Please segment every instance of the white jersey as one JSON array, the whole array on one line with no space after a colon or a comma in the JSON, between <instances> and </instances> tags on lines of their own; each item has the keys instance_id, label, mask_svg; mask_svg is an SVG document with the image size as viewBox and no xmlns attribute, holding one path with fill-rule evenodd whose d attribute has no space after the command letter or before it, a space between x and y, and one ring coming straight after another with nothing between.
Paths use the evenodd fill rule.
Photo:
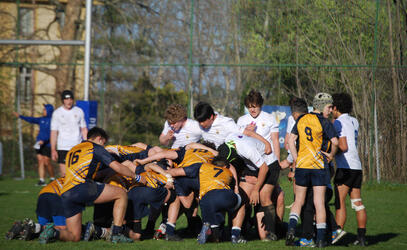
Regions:
<instances>
[{"instance_id":1,"label":"white jersey","mask_svg":"<svg viewBox=\"0 0 407 250\"><path fill-rule=\"evenodd\" d=\"M239 133L239 127L238 127L233 119L228 117L225 117L217 113L216 112L216 117L212 125L209 129L202 129L203 132L202 137L205 141L208 141L214 143L217 148L220 145L225 142L225 138L231 133Z\"/></svg>"},{"instance_id":2,"label":"white jersey","mask_svg":"<svg viewBox=\"0 0 407 250\"><path fill-rule=\"evenodd\" d=\"M295 120L293 116L291 114L288 118L287 125L286 133L291 133L292 129L294 126L296 121Z\"/></svg>"},{"instance_id":3,"label":"white jersey","mask_svg":"<svg viewBox=\"0 0 407 250\"><path fill-rule=\"evenodd\" d=\"M257 171L262 165L264 162L268 165L274 162L270 160L265 153L265 146L263 142L252 137L247 136L242 134L231 133L226 138L225 142L233 142L236 146L236 150L238 155L243 158L246 165L249 169L253 171Z\"/></svg>"},{"instance_id":4,"label":"white jersey","mask_svg":"<svg viewBox=\"0 0 407 250\"><path fill-rule=\"evenodd\" d=\"M178 131L174 131L174 135L173 133L175 139L172 144L171 148L177 148L185 146L190 143L194 142L198 142L201 138L202 134L202 131L197 121L187 118L187 119L183 127ZM163 128L162 134L166 135L171 129L167 120L164 125L164 130Z\"/></svg>"},{"instance_id":5,"label":"white jersey","mask_svg":"<svg viewBox=\"0 0 407 250\"><path fill-rule=\"evenodd\" d=\"M334 123L334 126L339 136L339 138L346 137L348 149L346 152L342 152L338 153L335 157L338 168L343 168L357 170L362 170L361 162L358 153L357 146L357 142L359 126L357 119L353 117L348 114L343 114L337 118Z\"/></svg>"},{"instance_id":6,"label":"white jersey","mask_svg":"<svg viewBox=\"0 0 407 250\"><path fill-rule=\"evenodd\" d=\"M57 150L70 150L74 146L82 142L81 128L86 128L86 123L84 117L84 113L82 109L78 107L74 106L69 110L68 110L61 106L53 112L51 122L51 130L58 131L57 146Z\"/></svg>"},{"instance_id":7,"label":"white jersey","mask_svg":"<svg viewBox=\"0 0 407 250\"><path fill-rule=\"evenodd\" d=\"M239 118L237 122L237 124L242 134L247 125L254 123L256 125L255 132L264 138L271 144L272 150L273 153L269 154L264 157L270 158L269 161L273 162L277 160L277 158L275 154L274 153L274 147L271 138L271 133L277 132L278 134L279 130L279 125L274 116L266 112L262 111L261 111L258 116L254 118L249 114L244 115Z\"/></svg>"}]
</instances>

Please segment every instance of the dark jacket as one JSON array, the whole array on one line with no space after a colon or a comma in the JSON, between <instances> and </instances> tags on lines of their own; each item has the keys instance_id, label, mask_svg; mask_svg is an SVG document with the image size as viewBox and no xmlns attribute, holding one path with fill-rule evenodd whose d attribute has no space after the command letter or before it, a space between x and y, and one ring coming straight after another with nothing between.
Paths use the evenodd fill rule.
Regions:
<instances>
[{"instance_id":1,"label":"dark jacket","mask_svg":"<svg viewBox=\"0 0 407 250\"><path fill-rule=\"evenodd\" d=\"M44 146L50 147L50 133L51 119L54 108L51 104L45 104L44 106L46 110L46 116L40 117L33 117L21 116L21 115L18 117L30 123L37 124L39 124L40 128L39 132L37 136L36 141L40 141L40 140L44 141Z\"/></svg>"}]
</instances>

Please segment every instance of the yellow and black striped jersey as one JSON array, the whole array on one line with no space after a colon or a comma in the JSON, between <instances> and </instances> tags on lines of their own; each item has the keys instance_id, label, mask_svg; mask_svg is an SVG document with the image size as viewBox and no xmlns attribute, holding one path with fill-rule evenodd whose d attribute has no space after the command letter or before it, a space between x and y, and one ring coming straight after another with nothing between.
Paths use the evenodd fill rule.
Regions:
<instances>
[{"instance_id":1,"label":"yellow and black striped jersey","mask_svg":"<svg viewBox=\"0 0 407 250\"><path fill-rule=\"evenodd\" d=\"M133 184L134 180L132 177L124 176L120 174L116 173L105 180L104 183L119 187L127 191L127 190L131 189L130 188Z\"/></svg>"},{"instance_id":2,"label":"yellow and black striped jersey","mask_svg":"<svg viewBox=\"0 0 407 250\"><path fill-rule=\"evenodd\" d=\"M161 174L151 170L147 170L147 171L140 173L139 175L145 178L146 182L146 186L154 188L163 187L167 182L167 177ZM134 183L133 187L134 186L143 186L143 184L139 183Z\"/></svg>"},{"instance_id":3,"label":"yellow and black striped jersey","mask_svg":"<svg viewBox=\"0 0 407 250\"><path fill-rule=\"evenodd\" d=\"M209 163L204 163L206 164L202 164L199 170L199 185L200 183L199 199L202 199L204 195L208 192L212 190L219 189L231 189L230 187L233 177L232 172L228 168L224 167L219 167Z\"/></svg>"},{"instance_id":4,"label":"yellow and black striped jersey","mask_svg":"<svg viewBox=\"0 0 407 250\"><path fill-rule=\"evenodd\" d=\"M43 194L44 193L53 193L59 195L61 195L61 192L63 187L64 181L64 177L59 177L61 178L56 179L41 189L39 195Z\"/></svg>"},{"instance_id":5,"label":"yellow and black striped jersey","mask_svg":"<svg viewBox=\"0 0 407 250\"><path fill-rule=\"evenodd\" d=\"M181 168L190 166L197 163L207 163L211 162L214 157L212 153L207 150L201 149L190 149L186 150L185 147L182 147L176 150L176 151L178 155L178 158L174 160L174 167L181 167Z\"/></svg>"},{"instance_id":6,"label":"yellow and black striped jersey","mask_svg":"<svg viewBox=\"0 0 407 250\"><path fill-rule=\"evenodd\" d=\"M144 149L136 146L131 146L113 145L108 145L104 147L106 148L105 149L109 151L109 152L113 152L118 155L126 155L134 153L138 153L142 151L144 151Z\"/></svg>"},{"instance_id":7,"label":"yellow and black striped jersey","mask_svg":"<svg viewBox=\"0 0 407 250\"><path fill-rule=\"evenodd\" d=\"M87 180L94 179L97 172L101 167L102 163L105 166L109 166L114 159L103 147L97 144L93 143L89 141L86 141L79 144L74 147L67 153L66 160L66 172L64 185L62 190L62 194L79 184L83 183Z\"/></svg>"},{"instance_id":8,"label":"yellow and black striped jersey","mask_svg":"<svg viewBox=\"0 0 407 250\"><path fill-rule=\"evenodd\" d=\"M297 144L298 154L296 164L296 168L309 169L324 169L327 163L326 158L322 151L327 152L331 138L336 137L336 133L331 123L320 114L312 113L306 114L299 117L293 128L292 133L298 135Z\"/></svg>"}]
</instances>

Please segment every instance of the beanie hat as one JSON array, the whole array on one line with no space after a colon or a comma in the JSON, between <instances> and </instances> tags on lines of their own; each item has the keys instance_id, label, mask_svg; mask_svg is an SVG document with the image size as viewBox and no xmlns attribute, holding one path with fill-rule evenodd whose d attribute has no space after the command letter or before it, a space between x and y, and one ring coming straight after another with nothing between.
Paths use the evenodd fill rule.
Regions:
<instances>
[{"instance_id":1,"label":"beanie hat","mask_svg":"<svg viewBox=\"0 0 407 250\"><path fill-rule=\"evenodd\" d=\"M327 93L321 93L323 92L316 94L313 100L313 104L314 110L316 110L323 111L324 107L329 104L332 104L333 102L332 96L331 95Z\"/></svg>"}]
</instances>

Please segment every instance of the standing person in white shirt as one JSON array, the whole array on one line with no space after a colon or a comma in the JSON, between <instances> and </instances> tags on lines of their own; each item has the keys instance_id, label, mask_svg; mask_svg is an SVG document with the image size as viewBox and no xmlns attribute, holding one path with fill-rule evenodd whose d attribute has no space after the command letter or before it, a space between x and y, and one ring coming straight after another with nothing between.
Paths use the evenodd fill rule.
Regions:
<instances>
[{"instance_id":1,"label":"standing person in white shirt","mask_svg":"<svg viewBox=\"0 0 407 250\"><path fill-rule=\"evenodd\" d=\"M228 117L223 116L218 113L214 112L213 108L207 103L203 102L199 102L194 109L194 117L199 123L203 132L201 137L206 141L214 143L217 148L220 145L225 142L225 138L232 133L242 133L248 136L250 136L262 141L265 145L266 149L265 150L266 154L271 154L271 146L269 142L252 130L245 129L241 131L233 119Z\"/></svg>"},{"instance_id":2,"label":"standing person in white shirt","mask_svg":"<svg viewBox=\"0 0 407 250\"><path fill-rule=\"evenodd\" d=\"M270 188L270 192L271 194L276 186L279 191L278 184L278 179L280 171L280 154L279 131L279 125L274 116L261 110L264 101L260 92L253 90L251 90L249 94L245 97L244 103L249 112L248 114L242 116L238 119L237 124L241 131L245 129L253 131L260 135L272 145L272 153L268 155L263 156L268 159L268 175L273 177L268 184ZM260 221L259 227L259 235L262 240L277 240L276 233L276 204L272 204L270 199L270 203L266 202L261 202L261 206L256 216L257 216L258 222ZM283 218L284 210L284 202L278 211L280 220ZM269 215L265 217L271 221L264 222L265 227L260 226L263 218L263 212ZM281 191L280 195L284 195ZM285 199L279 199L282 201Z\"/></svg>"},{"instance_id":3,"label":"standing person in white shirt","mask_svg":"<svg viewBox=\"0 0 407 250\"><path fill-rule=\"evenodd\" d=\"M193 142L197 142L201 139L202 132L197 121L187 118L187 112L184 106L177 104L172 104L166 108L164 116L166 120L164 128L159 138L160 143L165 146L169 146L172 142L171 148L177 148L185 146Z\"/></svg>"},{"instance_id":4,"label":"standing person in white shirt","mask_svg":"<svg viewBox=\"0 0 407 250\"><path fill-rule=\"evenodd\" d=\"M59 162L60 172L60 176L65 176L65 160L67 152L74 146L87 139L87 134L88 130L86 124L83 111L78 107L74 106L74 96L71 90L64 90L61 95L63 105L54 111L51 120L51 134L50 139L52 160Z\"/></svg>"},{"instance_id":5,"label":"standing person in white shirt","mask_svg":"<svg viewBox=\"0 0 407 250\"><path fill-rule=\"evenodd\" d=\"M357 233L358 235L354 245L366 246L366 241L365 237L366 231L366 224L367 218L365 206L363 205L361 197L361 187L363 176L361 162L358 154L357 145L359 126L357 119L349 115L352 110L352 100L349 94L342 93L332 95L333 101L333 109L332 114L335 119L334 126L339 136L339 148L340 150L335 157L337 168L334 180L335 188L336 221L343 231L346 220L346 208L345 201L348 194L350 195L351 206L356 212L357 225L358 225Z\"/></svg>"}]
</instances>

